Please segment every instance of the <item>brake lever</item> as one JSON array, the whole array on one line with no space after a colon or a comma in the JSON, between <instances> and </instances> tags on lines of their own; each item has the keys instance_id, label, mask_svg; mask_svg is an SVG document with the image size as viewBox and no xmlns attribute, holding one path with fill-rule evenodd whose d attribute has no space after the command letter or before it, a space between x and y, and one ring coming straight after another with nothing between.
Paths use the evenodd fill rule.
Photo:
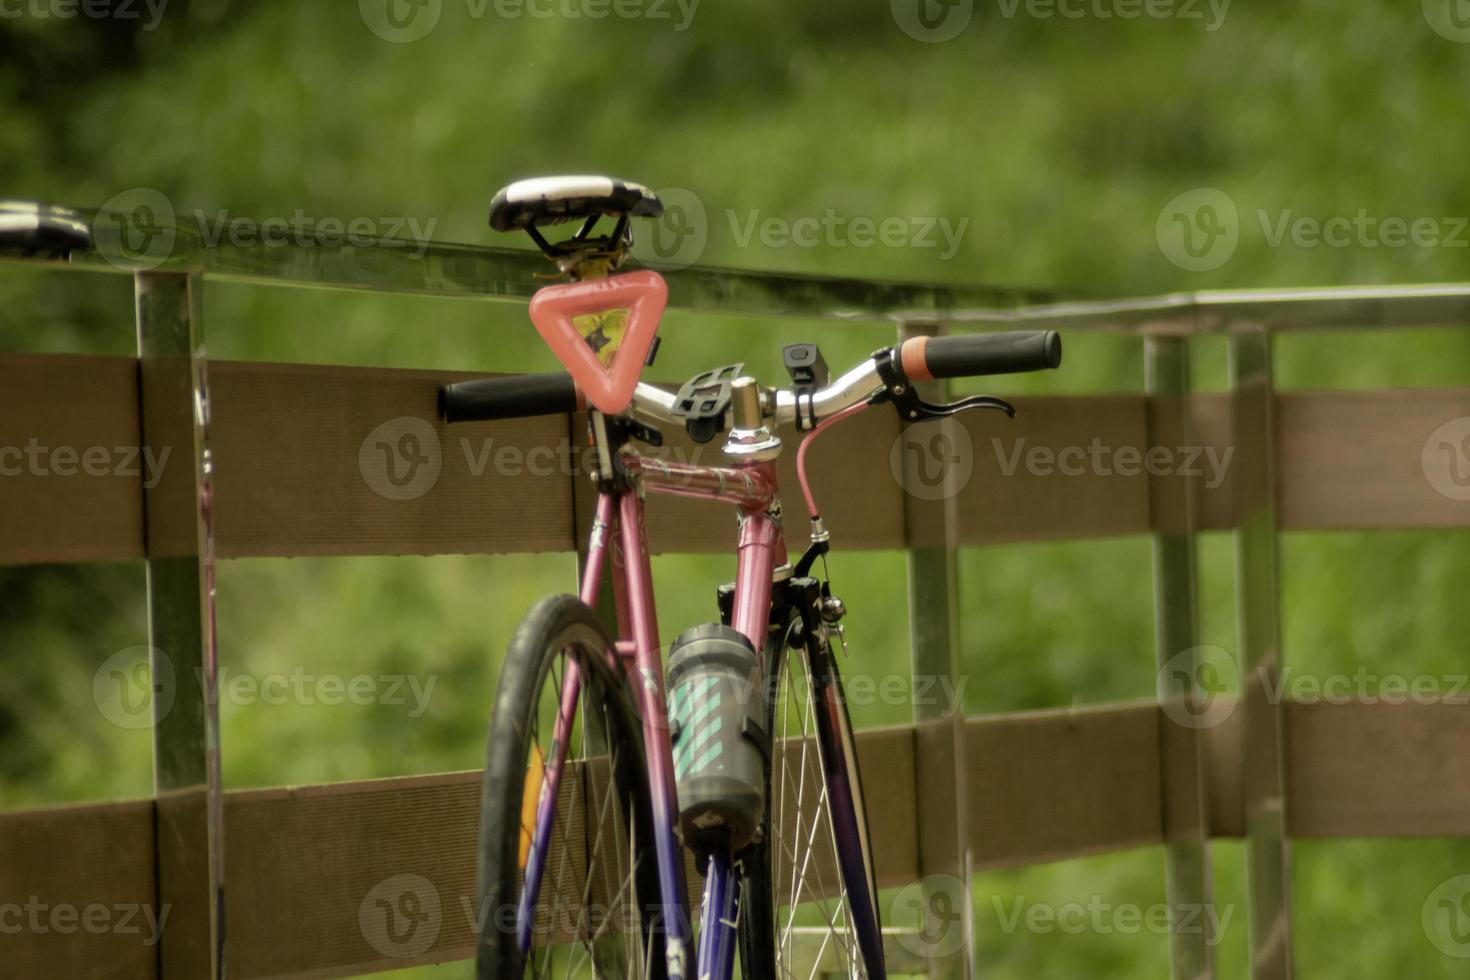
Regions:
<instances>
[{"instance_id":1,"label":"brake lever","mask_svg":"<svg viewBox=\"0 0 1470 980\"><path fill-rule=\"evenodd\" d=\"M1015 418L1016 410L1012 404L1002 399L990 396L970 396L951 403L936 405L920 398L908 386L900 386L900 393L885 392L879 395L880 399L892 401L902 419L913 422L941 419L951 417L969 409L993 409L1002 411L1010 418Z\"/></svg>"},{"instance_id":2,"label":"brake lever","mask_svg":"<svg viewBox=\"0 0 1470 980\"><path fill-rule=\"evenodd\" d=\"M876 362L877 372L886 387L871 399L870 404L892 403L903 421L916 422L948 418L970 409L993 409L1002 411L1010 418L1014 418L1017 412L1011 403L993 396L970 396L948 404L936 405L920 398L913 386L894 364L891 348L888 357L879 357Z\"/></svg>"}]
</instances>

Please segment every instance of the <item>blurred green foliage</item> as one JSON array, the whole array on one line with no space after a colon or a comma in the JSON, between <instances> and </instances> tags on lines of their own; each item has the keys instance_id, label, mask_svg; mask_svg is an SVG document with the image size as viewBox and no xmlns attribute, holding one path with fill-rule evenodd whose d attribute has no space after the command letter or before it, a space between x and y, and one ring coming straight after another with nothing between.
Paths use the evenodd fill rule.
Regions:
<instances>
[{"instance_id":1,"label":"blurred green foliage","mask_svg":"<svg viewBox=\"0 0 1470 980\"><path fill-rule=\"evenodd\" d=\"M1443 218L1470 213L1461 119L1470 50L1431 30L1419 4L1298 2L1231 6L1216 31L1189 19L1038 18L1006 3L980 4L955 40L923 44L899 30L886 3L699 4L685 30L675 20L506 17L470 0L444 0L436 29L413 43L387 43L368 29L356 4L172 0L153 31L120 21L27 16L0 21L0 194L94 207L133 187L162 191L179 216L416 219L443 240L491 242L483 217L491 192L516 176L602 171L693 194L705 212L706 263L834 274L987 283L1114 295L1202 288L1466 279L1464 247L1274 245L1264 230L1283 216ZM231 788L474 768L479 762L500 650L533 598L572 585L569 555L230 561L220 572L219 617L226 674L413 675L435 682L427 706L223 703L224 775ZM969 549L961 559L966 709L987 713L1152 696L1150 548L1143 539ZM112 652L147 642L141 566L0 569L0 802L9 805L147 795L151 779L148 733L115 728L94 709L90 678ZM1463 533L1287 535L1283 555L1286 662L1307 675L1367 668L1411 676L1462 673L1470 612L1458 596L1470 564ZM204 302L212 357L453 369L546 370L554 366L515 305L211 284ZM1464 842L1321 842L1295 847L1293 878L1298 968L1308 976L1460 976L1419 925L1423 897L1470 861ZM999 912L1024 904L1164 902L1162 854L1146 851L981 875L974 891L984 976L1163 976L1167 945L1157 934L1005 930ZM0 350L132 352L128 279L0 269ZM1290 336L1277 345L1282 388L1458 385L1470 369L1470 341L1462 330ZM737 358L774 380L782 341L818 339L833 366L848 363L890 338L877 326L760 322L671 315L656 375L671 380ZM849 673L902 676L907 662L902 555L836 553L831 570L851 608ZM846 218L942 218L965 230L953 257L924 247L774 246L742 231L766 219L821 218L830 211ZM1239 246L1219 268L1190 273L1168 260L1155 228L1167 201L1202 186L1224 190L1240 213ZM1053 377L1004 380L998 393L1139 390L1140 344L1124 337L1069 336L1067 369ZM732 574L728 556L658 558L663 635L713 616L712 587ZM1234 650L1233 555L1228 537L1207 534L1202 547L1203 642ZM1220 944L1221 976L1246 976L1243 850L1225 841L1214 846L1217 903L1233 912ZM1224 387L1224 343L1206 339L1195 346L1198 386ZM860 706L860 724L902 723L905 704ZM464 976L456 963L414 975Z\"/></svg>"}]
</instances>

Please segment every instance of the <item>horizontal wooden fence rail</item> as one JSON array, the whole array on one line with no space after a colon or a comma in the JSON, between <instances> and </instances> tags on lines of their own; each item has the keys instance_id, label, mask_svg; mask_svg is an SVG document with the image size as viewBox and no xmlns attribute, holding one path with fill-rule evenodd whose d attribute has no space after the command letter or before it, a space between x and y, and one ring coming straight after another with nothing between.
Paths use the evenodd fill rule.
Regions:
<instances>
[{"instance_id":1,"label":"horizontal wooden fence rail","mask_svg":"<svg viewBox=\"0 0 1470 980\"><path fill-rule=\"evenodd\" d=\"M231 792L226 795L226 921L232 977L334 977L468 957L472 952L475 848L480 772L466 772L318 786ZM1161 763L1167 740L1191 736L1151 701L971 718L967 723L973 846L981 869L1031 864L1159 844L1168 838ZM6 968L18 976L104 976L132 980L155 976L154 802L150 800L0 813L0 923ZM1470 712L1464 703L1287 704L1288 806L1290 836L1300 839L1470 836L1470 769L1456 762L1470 756ZM915 730L897 727L859 733L862 768L885 777L883 792L868 794L880 886L902 885L916 878L922 807L913 790ZM1211 837L1242 834L1238 713L1227 704L1220 723L1204 731ZM406 938L384 932L381 901L390 907L410 892L433 932ZM81 928L88 915L110 922L114 928ZM56 919L56 909L77 909L73 919Z\"/></svg>"},{"instance_id":2,"label":"horizontal wooden fence rail","mask_svg":"<svg viewBox=\"0 0 1470 980\"><path fill-rule=\"evenodd\" d=\"M436 420L436 387L464 373L213 361L208 365L217 548L223 557L571 551L573 544L572 475L584 447L569 440L568 419L556 417L446 427ZM1017 420L982 412L960 416L971 446L959 448L971 468L957 507L960 544L1141 534L1173 524L1156 481L1189 478L1197 484L1201 529L1235 526L1234 455L1230 394L1195 395L1190 405L1197 445L1150 445L1150 398L1127 394L1017 399ZM0 354L0 562L12 564L143 558L143 484L169 463L173 447L139 448L137 360L121 357ZM1470 388L1281 393L1275 399L1279 515L1283 530L1470 527L1470 509L1452 488L1437 487L1430 437L1445 424L1470 415ZM833 431L815 451L824 458L813 479L832 531L846 548L895 548L933 543L905 540L902 494L892 456L899 429L893 412L876 409ZM715 551L730 547L734 527L726 509L670 497L649 510L650 532L655 550ZM662 452L687 459L717 460L718 445L697 446L672 430Z\"/></svg>"}]
</instances>

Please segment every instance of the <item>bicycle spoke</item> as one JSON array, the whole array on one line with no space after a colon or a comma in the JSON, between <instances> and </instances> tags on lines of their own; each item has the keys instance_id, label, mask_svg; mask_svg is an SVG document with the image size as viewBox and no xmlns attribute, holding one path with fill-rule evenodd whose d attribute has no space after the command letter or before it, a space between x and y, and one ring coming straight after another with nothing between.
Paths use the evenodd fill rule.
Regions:
<instances>
[{"instance_id":1,"label":"bicycle spoke","mask_svg":"<svg viewBox=\"0 0 1470 980\"><path fill-rule=\"evenodd\" d=\"M801 915L820 916L821 941L815 942L809 962L810 980L823 973L823 960L837 956L846 975L865 978L866 970L858 948L850 897L842 876L824 762L815 743L815 725L819 708L803 651L789 647L777 684L772 781L778 804L772 814L771 858L774 882L784 882L788 890L784 906L779 893L771 897L781 910L776 919L776 967L781 980L803 980L792 958ZM813 778L820 782L808 812L806 783ZM834 888L827 878L825 866L828 861L840 872ZM794 813L787 809L794 797Z\"/></svg>"}]
</instances>

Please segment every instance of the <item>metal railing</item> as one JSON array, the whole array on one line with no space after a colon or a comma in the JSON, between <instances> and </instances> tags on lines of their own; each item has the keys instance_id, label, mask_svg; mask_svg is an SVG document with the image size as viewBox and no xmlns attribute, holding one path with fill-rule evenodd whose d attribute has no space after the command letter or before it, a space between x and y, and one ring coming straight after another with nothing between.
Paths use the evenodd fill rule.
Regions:
<instances>
[{"instance_id":1,"label":"metal railing","mask_svg":"<svg viewBox=\"0 0 1470 980\"><path fill-rule=\"evenodd\" d=\"M1031 483L1009 500L1008 527L978 526L973 495L926 503L922 495L877 489L832 520L861 546L907 548L913 673L954 678L964 670L957 640L956 549L990 539L1152 533L1158 664L1181 669L1182 687L1161 672L1160 702L1206 698L1188 654L1198 643L1195 536L1204 528L1231 528L1235 534L1243 696L1238 723L1210 731L1173 728L1164 715L1127 706L1096 715L1092 737L1119 746L1153 728L1155 823L1124 816L1098 839L1063 812L1052 828L1017 828L1007 842L976 822L987 801L977 762L996 728L952 713L916 713L914 728L865 736L865 752L912 753L914 813L877 817L878 833L910 833L884 880L943 874L1148 843L1165 844L1171 907L1210 903L1209 838L1239 832L1248 845L1251 975L1264 980L1292 975L1288 838L1313 824L1295 824L1287 806L1300 775L1288 767L1285 731L1309 743L1321 720L1269 698L1282 669L1277 544L1280 525L1313 527L1302 506L1283 516L1277 505L1286 491L1335 507L1332 526L1470 525L1470 516L1402 482L1400 451L1418 457L1412 438L1448 404L1470 406L1470 389L1424 394L1384 425L1377 449L1345 448L1360 473L1381 472L1386 490L1359 500L1326 470L1278 468L1284 449L1309 443L1311 401L1286 401L1272 392L1271 335L1278 330L1470 325L1470 284L1186 293L1138 299L1084 300L1031 291L789 275L694 267L667 271L671 308L698 313L895 323L902 333L1023 326L1128 332L1145 345L1146 395L1043 400L1063 437L1107 422L1143 448L1224 439L1248 462L1212 497L1195 481L1142 478L1090 508L1075 505L1096 483L1078 482L1065 521ZM205 685L179 685L172 711L153 727L157 798L150 823L129 803L68 815L0 814L3 855L20 863L27 842L87 826L152 848L157 900L180 910L151 965L162 978L218 976L228 955L233 975L335 975L407 964L346 953L307 960L304 939L296 959L258 955L249 909L224 932L224 911L233 894L221 865L226 815L237 814L246 839L286 811L275 796L221 793L211 594L213 556L572 549L578 520L578 481L569 480L559 503L539 488L515 527L527 542L466 536L455 525L396 527L367 501L341 539L315 540L250 522L252 503L285 493L265 474L240 473L230 461L250 456L252 384L271 382L270 398L308 399L320 376L262 366L205 365L201 283L212 280L524 302L545 282L539 255L514 250L382 240L372 247L210 246L182 225L156 231L170 239L166 255L147 248L78 253L65 263L6 258L0 269L59 268L133 275L136 281L139 370L131 387L126 366L63 356L0 356L0 379L41 405L55 376L77 377L90 394L60 413L37 409L11 424L84 426L131 411L143 445L187 446L192 464L153 488L136 488L136 522L127 496L62 498L40 480L10 481L0 491L1 562L70 561L135 556L147 559L151 645L172 650L175 669L203 672ZM311 468L354 458L363 431L390 415L431 417L434 380L421 372L368 371L382 391L367 417L348 419L278 466ZM1470 832L1465 784L1430 786L1441 811L1406 808L1346 824L1385 833ZM448 779L328 794L342 816L346 800L428 792L444 834L465 833L464 780ZM1229 334L1231 394L1213 399L1190 393L1189 338L1214 332ZM1213 938L1203 931L1170 933L1174 977L1213 977ZM1375 776L1433 785L1429 764L1385 747L1381 758L1353 760ZM62 508L102 515L72 538L27 536ZM1443 712L1417 724L1421 738L1462 738L1464 722ZM929 964L934 976L969 977L971 943ZM434 494L513 492L510 483L470 485L447 472ZM565 435L566 419L513 433L528 445ZM1125 789L1138 786L1133 759L1098 762ZM1239 793L1221 792L1211 766L1240 765ZM1057 717L1044 713L1014 722L1032 734L1053 731ZM356 905L314 921L313 930L345 928ZM723 540L696 524L680 528L696 545ZM23 888L25 875L0 865L0 883ZM300 828L287 831L298 846L326 841ZM895 438L897 423L872 421L875 437ZM286 500L287 509L336 506L336 501ZM466 953L451 943L427 953L425 960ZM1059 735L1057 764L1076 748ZM306 793L298 806L327 806Z\"/></svg>"}]
</instances>

